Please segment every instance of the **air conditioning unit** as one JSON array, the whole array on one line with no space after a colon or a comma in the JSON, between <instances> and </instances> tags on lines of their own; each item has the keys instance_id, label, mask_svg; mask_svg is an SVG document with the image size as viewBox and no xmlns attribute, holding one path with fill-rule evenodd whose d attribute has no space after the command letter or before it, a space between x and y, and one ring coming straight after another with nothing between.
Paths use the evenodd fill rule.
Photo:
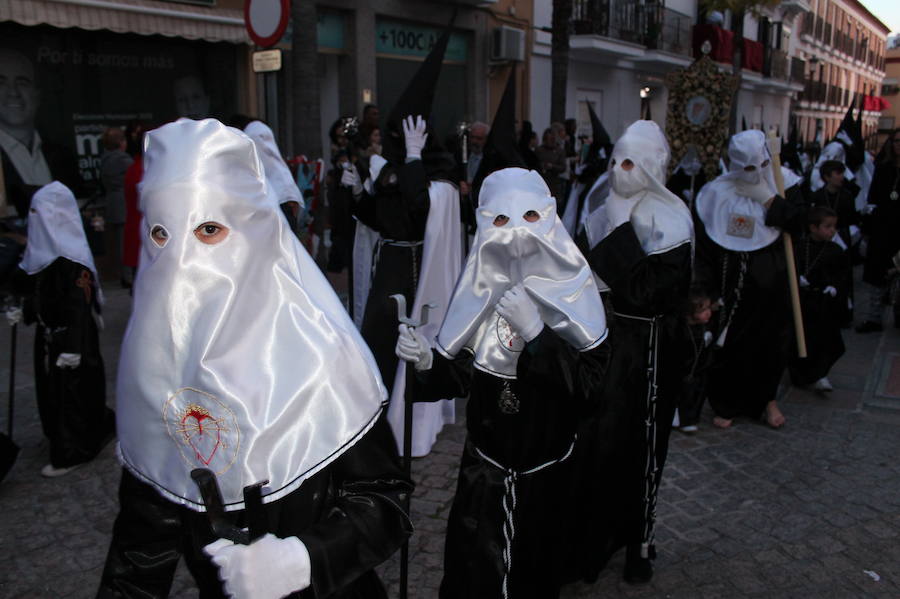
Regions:
<instances>
[{"instance_id":1,"label":"air conditioning unit","mask_svg":"<svg viewBox=\"0 0 900 599\"><path fill-rule=\"evenodd\" d=\"M492 33L492 37L491 60L500 61L524 61L525 55L525 31L521 29L505 26L501 26L494 29Z\"/></svg>"}]
</instances>

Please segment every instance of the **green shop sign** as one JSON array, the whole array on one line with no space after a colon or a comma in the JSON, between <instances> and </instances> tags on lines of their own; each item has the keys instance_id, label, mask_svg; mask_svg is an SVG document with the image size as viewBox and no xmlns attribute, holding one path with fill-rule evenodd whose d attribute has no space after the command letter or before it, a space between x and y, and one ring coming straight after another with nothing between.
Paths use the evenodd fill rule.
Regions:
<instances>
[{"instance_id":1,"label":"green shop sign","mask_svg":"<svg viewBox=\"0 0 900 599\"><path fill-rule=\"evenodd\" d=\"M442 29L433 27L416 25L403 22L379 19L376 23L376 53L380 55L386 55L399 57L424 58L442 33ZM451 33L445 57L445 62L465 62L467 58L467 38L461 33Z\"/></svg>"}]
</instances>

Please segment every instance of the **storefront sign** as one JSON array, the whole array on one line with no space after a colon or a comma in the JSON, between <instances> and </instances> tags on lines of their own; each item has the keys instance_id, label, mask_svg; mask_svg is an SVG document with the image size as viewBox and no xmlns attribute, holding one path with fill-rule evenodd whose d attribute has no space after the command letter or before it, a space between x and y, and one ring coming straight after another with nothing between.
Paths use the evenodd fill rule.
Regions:
<instances>
[{"instance_id":1,"label":"storefront sign","mask_svg":"<svg viewBox=\"0 0 900 599\"><path fill-rule=\"evenodd\" d=\"M53 176L73 188L77 197L89 197L96 187L103 148L99 140L107 127L122 127L133 121L140 121L148 125L159 125L179 117L202 118L210 116L226 118L237 110L237 47L230 44L214 44L170 38L157 38L101 31L63 30L45 26L29 27L0 22L0 79L26 81L21 89L19 106L0 101L0 131L25 125L40 135L43 155Z\"/></svg>"},{"instance_id":2,"label":"storefront sign","mask_svg":"<svg viewBox=\"0 0 900 599\"><path fill-rule=\"evenodd\" d=\"M390 57L425 58L441 34L443 29L434 27L418 25L397 21L379 19L376 23L376 52L379 56ZM465 62L467 58L467 38L461 33L451 33L445 57L445 62Z\"/></svg>"},{"instance_id":3,"label":"storefront sign","mask_svg":"<svg viewBox=\"0 0 900 599\"><path fill-rule=\"evenodd\" d=\"M257 51L252 53L252 67L254 72L259 73L280 71L282 67L282 53L280 49L270 49L272 50Z\"/></svg>"}]
</instances>

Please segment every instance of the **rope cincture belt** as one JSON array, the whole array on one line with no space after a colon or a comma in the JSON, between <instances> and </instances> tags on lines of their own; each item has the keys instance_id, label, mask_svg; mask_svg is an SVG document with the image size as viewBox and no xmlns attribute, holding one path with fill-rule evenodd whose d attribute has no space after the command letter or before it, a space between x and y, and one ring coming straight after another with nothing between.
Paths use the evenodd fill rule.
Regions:
<instances>
[{"instance_id":1,"label":"rope cincture belt","mask_svg":"<svg viewBox=\"0 0 900 599\"><path fill-rule=\"evenodd\" d=\"M646 460L644 478L644 495L643 499L644 515L644 522L641 540L641 558L650 559L655 537L655 526L657 499L660 480L659 471L656 458L656 413L658 394L657 378L658 368L658 352L659 322L660 316L648 317L635 316L616 312L616 316L627 319L646 322L650 328L650 332L647 351L647 391L645 403L646 412L645 429Z\"/></svg>"},{"instance_id":2,"label":"rope cincture belt","mask_svg":"<svg viewBox=\"0 0 900 599\"><path fill-rule=\"evenodd\" d=\"M528 470L520 472L505 467L482 452L479 448L475 447L476 453L484 460L505 473L504 482L505 491L503 498L503 507L505 515L504 528L504 546L503 550L504 572L502 583L502 598L508 599L508 580L512 562L511 552L513 539L515 534L514 511L516 507L516 483L519 477L530 475L553 465L563 462L571 456L577 437L573 439L564 455L556 459L544 463Z\"/></svg>"},{"instance_id":3,"label":"rope cincture belt","mask_svg":"<svg viewBox=\"0 0 900 599\"><path fill-rule=\"evenodd\" d=\"M374 249L370 277L374 279L380 258L382 247L386 245L391 247L408 248L412 249L412 277L414 290L418 285L418 266L416 252L416 248L424 247L424 240L410 241L402 241L379 238Z\"/></svg>"}]
</instances>

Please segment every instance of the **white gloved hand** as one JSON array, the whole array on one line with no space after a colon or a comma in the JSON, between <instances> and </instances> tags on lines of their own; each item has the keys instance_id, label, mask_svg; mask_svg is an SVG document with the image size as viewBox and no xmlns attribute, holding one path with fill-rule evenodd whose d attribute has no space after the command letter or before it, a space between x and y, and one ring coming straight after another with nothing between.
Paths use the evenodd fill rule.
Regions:
<instances>
[{"instance_id":1,"label":"white gloved hand","mask_svg":"<svg viewBox=\"0 0 900 599\"><path fill-rule=\"evenodd\" d=\"M268 533L249 545L240 545L226 539L220 539L204 547L204 551L218 568L218 575L224 584L224 593L235 599L277 599L309 587L311 583L311 565L308 550L297 537L280 538Z\"/></svg>"},{"instance_id":2,"label":"white gloved hand","mask_svg":"<svg viewBox=\"0 0 900 599\"><path fill-rule=\"evenodd\" d=\"M331 234L331 229L325 229L323 232L323 245L327 248L331 248L333 244Z\"/></svg>"},{"instance_id":3,"label":"white gloved hand","mask_svg":"<svg viewBox=\"0 0 900 599\"><path fill-rule=\"evenodd\" d=\"M498 314L508 321L511 326L525 341L529 342L539 335L544 325L537 307L524 288L524 286L520 283L505 292L495 307Z\"/></svg>"},{"instance_id":4,"label":"white gloved hand","mask_svg":"<svg viewBox=\"0 0 900 599\"><path fill-rule=\"evenodd\" d=\"M360 196L363 192L363 185L357 169L352 165L350 165L343 169L340 182L342 186L350 187L352 192L353 196Z\"/></svg>"},{"instance_id":5,"label":"white gloved hand","mask_svg":"<svg viewBox=\"0 0 900 599\"><path fill-rule=\"evenodd\" d=\"M828 286L823 289L823 294L828 295L834 298L837 294L837 289L833 286Z\"/></svg>"},{"instance_id":6,"label":"white gloved hand","mask_svg":"<svg viewBox=\"0 0 900 599\"><path fill-rule=\"evenodd\" d=\"M738 195L748 197L754 201L763 204L769 201L774 195L769 186L766 180L761 178L759 182L755 184L751 184L741 181L737 182L735 187Z\"/></svg>"},{"instance_id":7,"label":"white gloved hand","mask_svg":"<svg viewBox=\"0 0 900 599\"><path fill-rule=\"evenodd\" d=\"M799 280L799 287L804 288L809 287L809 283L805 276L804 275L800 275Z\"/></svg>"},{"instance_id":8,"label":"white gloved hand","mask_svg":"<svg viewBox=\"0 0 900 599\"><path fill-rule=\"evenodd\" d=\"M423 335L414 329L404 324L400 324L398 328L400 334L396 345L395 352L398 357L406 361L413 363L416 371L425 371L431 369L433 362L433 355L429 344Z\"/></svg>"},{"instance_id":9,"label":"white gloved hand","mask_svg":"<svg viewBox=\"0 0 900 599\"><path fill-rule=\"evenodd\" d=\"M415 117L415 122L412 116L407 116L402 123L406 149L406 159L409 161L421 159L421 152L425 145L428 135L426 132L427 125L422 116Z\"/></svg>"},{"instance_id":10,"label":"white gloved hand","mask_svg":"<svg viewBox=\"0 0 900 599\"><path fill-rule=\"evenodd\" d=\"M55 365L59 368L76 368L80 366L81 358L81 354L69 353L60 353Z\"/></svg>"},{"instance_id":11,"label":"white gloved hand","mask_svg":"<svg viewBox=\"0 0 900 599\"><path fill-rule=\"evenodd\" d=\"M23 321L24 315L22 308L17 307L11 307L6 312L6 318L10 326L13 326Z\"/></svg>"}]
</instances>

